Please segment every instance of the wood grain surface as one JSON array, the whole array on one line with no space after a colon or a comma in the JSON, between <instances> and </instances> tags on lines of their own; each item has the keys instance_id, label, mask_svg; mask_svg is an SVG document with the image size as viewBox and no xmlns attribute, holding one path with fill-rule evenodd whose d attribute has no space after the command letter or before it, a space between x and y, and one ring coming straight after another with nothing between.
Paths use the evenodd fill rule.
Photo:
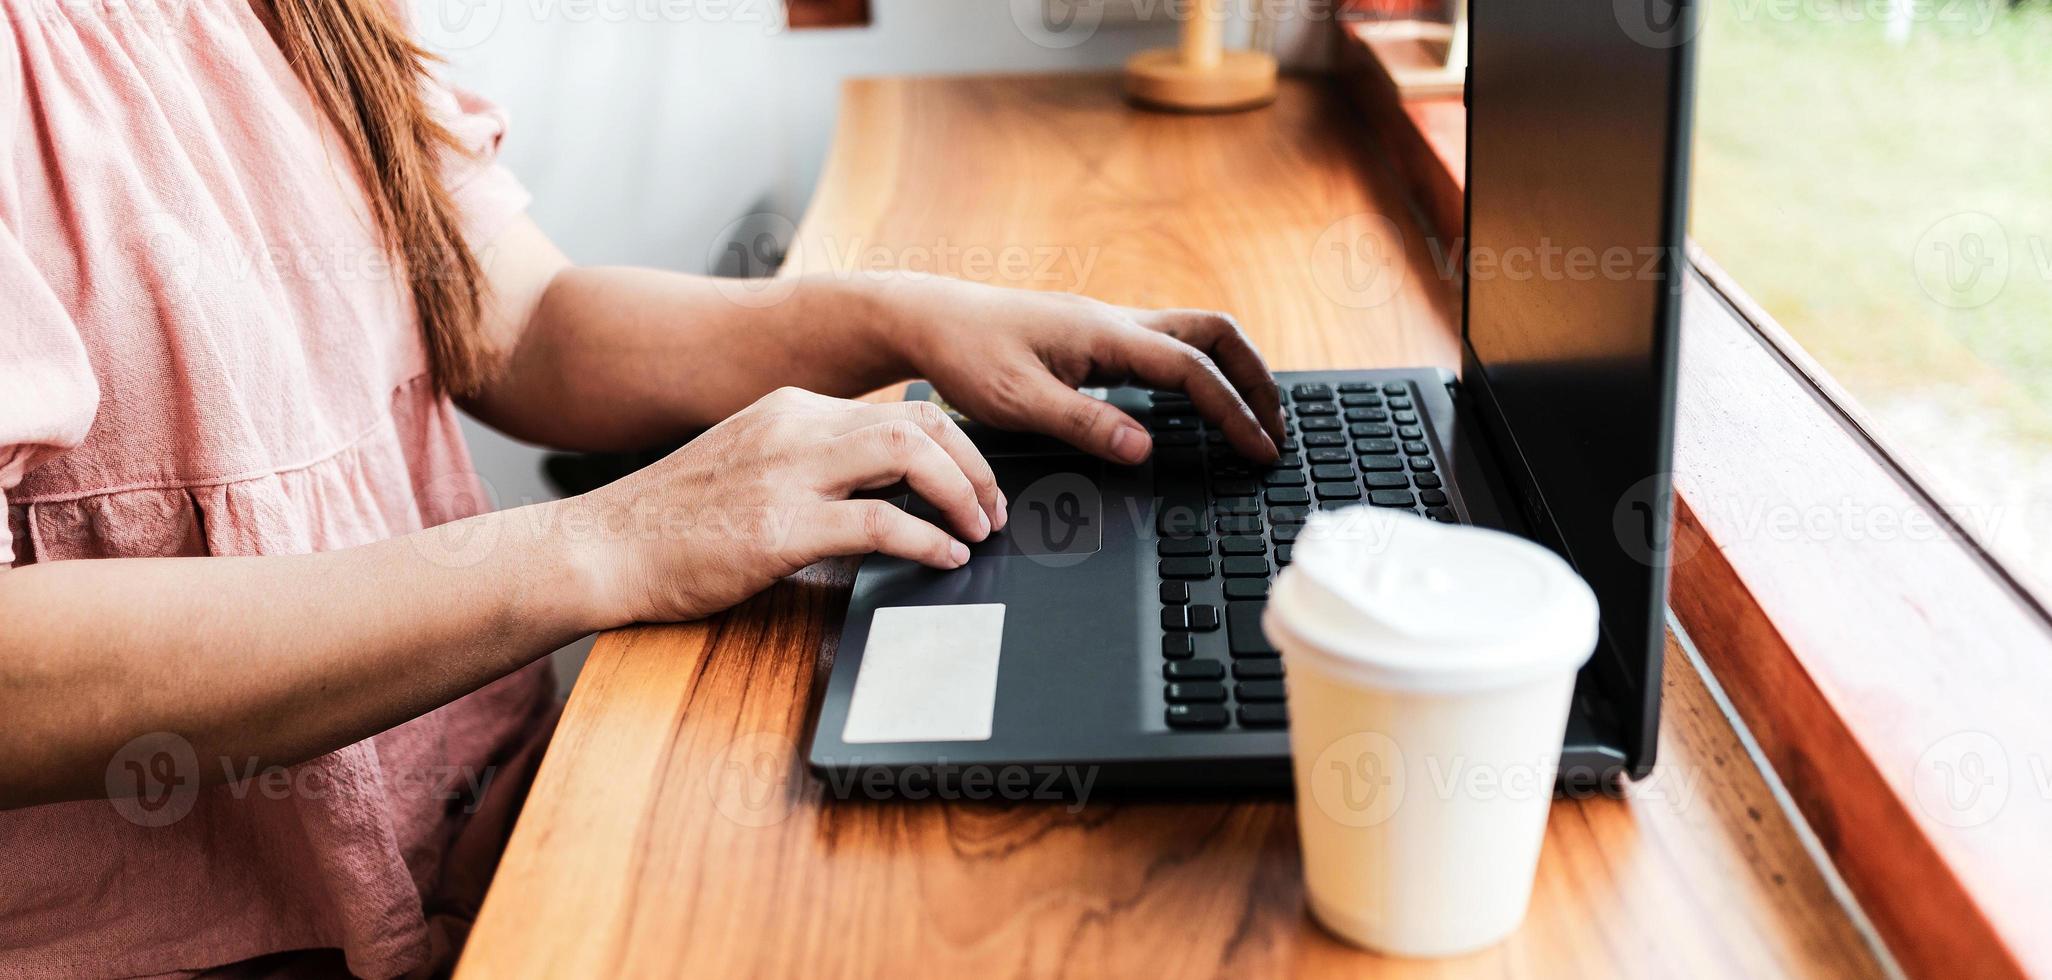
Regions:
<instances>
[{"instance_id":1,"label":"wood grain surface","mask_svg":"<svg viewBox=\"0 0 2052 980\"><path fill-rule=\"evenodd\" d=\"M1502 947L1446 962L1385 960L1341 945L1305 916L1291 807L1284 800L1062 804L826 802L801 763L812 694L832 653L852 564L822 565L713 621L607 634L587 662L462 962L461 976L919 977L988 976L1775 976L1869 976L1880 968L1688 659L1669 647L1660 767L1625 797L1555 802L1527 925ZM1455 363L1450 299L1391 179L1368 166L1341 101L1315 83L1288 79L1275 107L1237 116L1190 118L1134 113L1122 107L1115 75L860 81L847 87L835 149L792 261L797 270L846 272L932 258L932 270L1137 304L1210 306L1236 312L1278 368ZM1052 265L1003 265L1003 256L1023 248ZM1378 286L1350 264L1397 272Z\"/></svg>"}]
</instances>

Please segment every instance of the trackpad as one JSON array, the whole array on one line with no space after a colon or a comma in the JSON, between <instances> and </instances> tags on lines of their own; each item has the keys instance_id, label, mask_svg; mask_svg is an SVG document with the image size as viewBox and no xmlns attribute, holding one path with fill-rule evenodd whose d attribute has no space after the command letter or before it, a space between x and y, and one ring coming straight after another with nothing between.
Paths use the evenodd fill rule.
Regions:
<instances>
[{"instance_id":1,"label":"trackpad","mask_svg":"<svg viewBox=\"0 0 2052 980\"><path fill-rule=\"evenodd\" d=\"M1001 603L885 607L875 610L853 689L842 737L844 744L988 740L991 736L1005 606Z\"/></svg>"}]
</instances>

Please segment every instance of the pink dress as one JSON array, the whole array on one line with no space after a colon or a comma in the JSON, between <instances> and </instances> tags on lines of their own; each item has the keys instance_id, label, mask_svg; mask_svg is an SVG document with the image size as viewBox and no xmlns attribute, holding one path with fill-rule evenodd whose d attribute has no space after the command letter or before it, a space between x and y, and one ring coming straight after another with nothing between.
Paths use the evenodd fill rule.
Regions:
<instances>
[{"instance_id":1,"label":"pink dress","mask_svg":"<svg viewBox=\"0 0 2052 980\"><path fill-rule=\"evenodd\" d=\"M430 387L422 338L402 284L386 263L349 158L246 0L0 0L0 429L0 565L120 556L277 555L357 546L476 513L484 503L449 401ZM0 812L0 975L175 975L284 950L339 948L359 976L401 974L429 957L429 896L465 817L450 793L532 734L553 695L541 663L423 717L299 767L284 794L245 784L202 789L185 815L158 827L102 800ZM526 207L525 191L492 161L504 117L470 95L433 84L426 95L478 157L450 159L444 169L474 248L488 243Z\"/></svg>"}]
</instances>

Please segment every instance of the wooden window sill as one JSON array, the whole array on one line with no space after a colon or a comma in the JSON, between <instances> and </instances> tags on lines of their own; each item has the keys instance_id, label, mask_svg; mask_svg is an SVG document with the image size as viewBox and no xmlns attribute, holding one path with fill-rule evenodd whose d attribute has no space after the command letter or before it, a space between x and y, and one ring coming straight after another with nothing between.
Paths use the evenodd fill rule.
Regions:
<instances>
[{"instance_id":1,"label":"wooden window sill","mask_svg":"<svg viewBox=\"0 0 2052 980\"><path fill-rule=\"evenodd\" d=\"M1867 437L1793 342L1692 245L1692 273L1685 287L1674 481L1677 499L1670 605L1904 970L1913 975L2023 976L2052 970L2052 782L2052 713L2043 709L2052 684L2052 627ZM1342 40L1347 86L1440 235L1450 242L1462 235L1458 197L1464 173L1465 114L1459 98L1400 99L1370 47L1351 29Z\"/></svg>"}]
</instances>

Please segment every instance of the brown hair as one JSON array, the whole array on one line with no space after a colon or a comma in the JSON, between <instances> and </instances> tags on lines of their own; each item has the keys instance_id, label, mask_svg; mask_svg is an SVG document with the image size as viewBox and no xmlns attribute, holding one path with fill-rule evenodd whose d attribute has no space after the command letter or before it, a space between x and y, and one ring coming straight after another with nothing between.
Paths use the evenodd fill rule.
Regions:
<instances>
[{"instance_id":1,"label":"brown hair","mask_svg":"<svg viewBox=\"0 0 2052 980\"><path fill-rule=\"evenodd\" d=\"M427 347L433 379L446 392L474 394L491 371L495 359L481 327L484 286L480 266L461 235L454 203L440 178L439 163L443 153L463 151L453 135L430 114L421 95L430 55L412 41L387 0L268 0L276 19L272 28L285 57L340 134L365 187L372 217L396 267L403 268Z\"/></svg>"}]
</instances>

